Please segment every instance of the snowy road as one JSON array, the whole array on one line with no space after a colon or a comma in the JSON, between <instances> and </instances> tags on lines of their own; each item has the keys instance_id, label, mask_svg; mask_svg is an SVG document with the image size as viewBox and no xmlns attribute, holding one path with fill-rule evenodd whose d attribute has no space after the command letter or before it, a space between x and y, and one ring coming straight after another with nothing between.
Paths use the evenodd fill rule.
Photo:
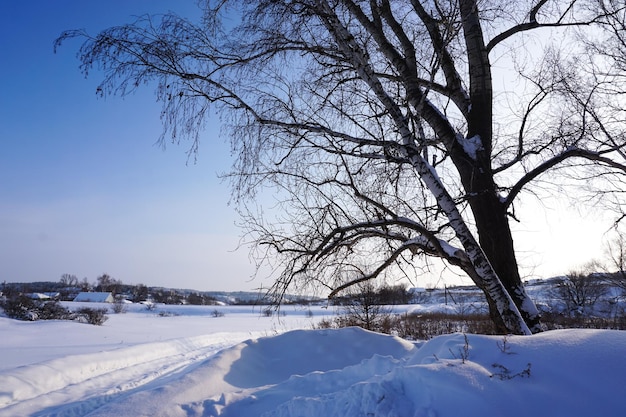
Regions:
<instances>
[{"instance_id":1,"label":"snowy road","mask_svg":"<svg viewBox=\"0 0 626 417\"><path fill-rule=\"evenodd\" d=\"M117 400L121 397L140 389L152 388L166 384L181 373L190 371L205 360L226 347L232 346L250 337L249 333L220 333L203 336L178 339L170 341L145 344L109 351L66 357L38 364L21 367L0 375L0 386L12 386L12 393L0 393L0 416L24 416L34 409L41 410L35 415L66 416L82 416L99 407L104 403Z\"/></svg>"}]
</instances>

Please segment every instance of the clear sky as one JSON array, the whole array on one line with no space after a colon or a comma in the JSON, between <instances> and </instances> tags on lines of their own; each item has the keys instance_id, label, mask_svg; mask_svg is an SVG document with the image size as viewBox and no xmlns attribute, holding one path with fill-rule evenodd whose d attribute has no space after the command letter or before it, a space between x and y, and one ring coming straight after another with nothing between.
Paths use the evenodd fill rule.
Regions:
<instances>
[{"instance_id":1,"label":"clear sky","mask_svg":"<svg viewBox=\"0 0 626 417\"><path fill-rule=\"evenodd\" d=\"M164 150L155 144L161 132L160 109L149 87L129 97L96 98L97 74L85 79L79 71L76 54L80 41L68 42L54 55L52 42L65 29L86 28L91 34L110 26L130 22L133 16L172 10L182 14L198 13L194 1L167 0L35 0L1 0L0 5L0 206L0 282L58 280L63 273L75 274L79 279L86 277L92 282L104 272L125 283L168 286L206 290L249 290L266 283L249 280L254 270L245 247L235 252L240 232L235 226L236 216L229 204L229 186L218 179L218 173L228 170L231 162L228 144L217 135L218 125L205 132L197 162L187 161L188 144L170 145Z\"/></svg>"},{"instance_id":2,"label":"clear sky","mask_svg":"<svg viewBox=\"0 0 626 417\"><path fill-rule=\"evenodd\" d=\"M53 41L63 30L83 28L94 34L107 27L132 21L132 16L171 10L190 17L198 13L194 0L1 0L0 11L0 282L56 281L66 272L94 282L97 276L105 272L125 283L207 290L249 290L270 284L260 279L250 280L254 271L246 248L236 250L240 231L235 225L237 218L229 204L229 186L218 179L218 174L228 170L232 161L226 141L218 136L217 121L204 133L197 162L187 163L187 144L169 145L165 151L155 144L161 132L160 109L149 86L130 97L98 99L95 92L99 77L95 74L86 80L80 73L75 55L80 42L66 42L57 54L53 54ZM547 210L533 205L522 206L522 218L534 220L514 228L521 230L516 239L524 274L530 277L551 276L601 256L601 239L608 226L589 218L572 224L569 208L556 202L544 202ZM414 285L434 285L439 277L428 277Z\"/></svg>"}]
</instances>

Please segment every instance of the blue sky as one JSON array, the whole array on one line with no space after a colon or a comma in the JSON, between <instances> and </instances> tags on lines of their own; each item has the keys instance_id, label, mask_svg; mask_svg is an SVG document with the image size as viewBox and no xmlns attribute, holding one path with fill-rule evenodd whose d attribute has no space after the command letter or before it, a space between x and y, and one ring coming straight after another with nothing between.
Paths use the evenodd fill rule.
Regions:
<instances>
[{"instance_id":1,"label":"blue sky","mask_svg":"<svg viewBox=\"0 0 626 417\"><path fill-rule=\"evenodd\" d=\"M69 41L54 55L52 42L65 29L86 28L91 34L110 26L130 22L133 16L172 10L185 15L197 13L194 1L116 0L98 1L76 0L3 0L0 4L0 80L2 92L0 100L0 282L58 280L64 272L94 281L104 271L126 283L194 288L200 290L248 290L262 285L259 280L249 281L254 269L249 261L247 249L235 250L240 232L235 226L236 216L228 205L229 195L228 185L219 180L217 174L228 170L231 163L228 144L218 136L218 126L210 126L204 134L197 162L188 161L186 153L188 144L170 145L165 149L155 144L161 132L160 108L150 87L126 98L112 97L101 99L96 98L97 74L85 79L78 69L76 54L80 41Z\"/></svg>"},{"instance_id":2,"label":"blue sky","mask_svg":"<svg viewBox=\"0 0 626 417\"><path fill-rule=\"evenodd\" d=\"M219 137L217 122L204 131L197 163L187 162L187 144L169 145L165 151L155 144L161 132L160 109L149 86L129 97L98 99L95 92L99 80L97 72L86 80L79 71L75 55L80 42L68 42L54 55L52 42L63 30L83 28L94 34L109 26L126 23L141 14L173 11L191 17L198 13L194 0L165 0L1 0L0 5L0 146L0 282L58 280L64 272L93 281L104 272L125 283L207 290L249 290L270 284L262 279L250 280L254 270L245 247L236 251L240 230L235 227L236 215L228 205L229 187L218 179L218 174L228 170L232 161L225 140ZM531 203L518 207L518 215L526 221L523 225L513 224L523 274L532 277L557 275L602 255L602 240L609 223L589 217L581 224L579 215L564 203L544 202L544 208ZM422 287L440 282L435 275L413 283Z\"/></svg>"}]
</instances>

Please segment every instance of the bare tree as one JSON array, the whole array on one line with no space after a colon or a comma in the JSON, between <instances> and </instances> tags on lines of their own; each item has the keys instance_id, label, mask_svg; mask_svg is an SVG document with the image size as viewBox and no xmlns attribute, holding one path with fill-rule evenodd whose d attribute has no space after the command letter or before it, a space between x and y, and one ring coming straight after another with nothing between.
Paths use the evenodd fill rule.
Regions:
<instances>
[{"instance_id":1,"label":"bare tree","mask_svg":"<svg viewBox=\"0 0 626 417\"><path fill-rule=\"evenodd\" d=\"M61 276L61 277L59 282L63 285L67 286L68 287L74 287L78 286L79 282L79 281L76 275L66 273Z\"/></svg>"},{"instance_id":2,"label":"bare tree","mask_svg":"<svg viewBox=\"0 0 626 417\"><path fill-rule=\"evenodd\" d=\"M120 292L120 288L123 283L119 280L113 279L109 274L105 273L99 276L98 276L96 281L97 283L96 290L104 292L111 292L115 295Z\"/></svg>"},{"instance_id":3,"label":"bare tree","mask_svg":"<svg viewBox=\"0 0 626 417\"><path fill-rule=\"evenodd\" d=\"M92 288L92 286L87 277L84 277L82 281L78 284L83 292L87 292L91 290Z\"/></svg>"},{"instance_id":4,"label":"bare tree","mask_svg":"<svg viewBox=\"0 0 626 417\"><path fill-rule=\"evenodd\" d=\"M609 260L609 264L605 274L604 275L609 284L621 289L621 291L626 293L626 238L621 233L616 238L609 243L607 247L607 255Z\"/></svg>"},{"instance_id":5,"label":"bare tree","mask_svg":"<svg viewBox=\"0 0 626 417\"><path fill-rule=\"evenodd\" d=\"M257 245L259 259L277 261L279 272L272 293L280 300L287 289L306 285L327 288L331 297L356 284L378 277L414 276L427 258L436 257L466 273L486 295L492 318L500 331L524 334L540 330L540 316L521 282L509 221L515 217L515 204L519 199L572 186L618 204L622 200L624 172L623 106L613 104L625 70L614 63L611 45L620 45L625 10L618 2L541 0L512 2L497 0L362 1L356 0L247 1L209 0L203 2L203 19L197 24L173 14L141 17L131 24L109 28L94 36L80 30L63 32L56 44L74 36L85 40L78 53L85 75L96 66L105 72L97 94L127 94L149 81L156 84L157 99L163 104L164 137L192 139L191 152L195 151L206 119L213 110L220 112L236 158L231 179L249 236ZM266 186L275 192L280 204L270 213L250 209L249 199ZM517 72L510 80L501 73L502 66ZM541 30L542 43L532 36Z\"/></svg>"},{"instance_id":6,"label":"bare tree","mask_svg":"<svg viewBox=\"0 0 626 417\"><path fill-rule=\"evenodd\" d=\"M380 294L371 281L365 281L354 286L350 294L346 298L346 303L343 305L345 325L358 326L368 330L376 331L381 329L385 320L389 318L391 311L390 307L381 303L380 298Z\"/></svg>"},{"instance_id":7,"label":"bare tree","mask_svg":"<svg viewBox=\"0 0 626 417\"><path fill-rule=\"evenodd\" d=\"M135 302L146 301L148 298L149 294L149 290L147 286L143 284L138 284L134 286L133 286L131 290L132 291L133 301Z\"/></svg>"},{"instance_id":8,"label":"bare tree","mask_svg":"<svg viewBox=\"0 0 626 417\"><path fill-rule=\"evenodd\" d=\"M589 313L599 299L607 293L607 289L604 282L603 274L594 274L592 271L598 264L591 264L579 271L573 271L568 274L559 281L554 289L554 295L565 304L565 308L570 315L582 314Z\"/></svg>"}]
</instances>

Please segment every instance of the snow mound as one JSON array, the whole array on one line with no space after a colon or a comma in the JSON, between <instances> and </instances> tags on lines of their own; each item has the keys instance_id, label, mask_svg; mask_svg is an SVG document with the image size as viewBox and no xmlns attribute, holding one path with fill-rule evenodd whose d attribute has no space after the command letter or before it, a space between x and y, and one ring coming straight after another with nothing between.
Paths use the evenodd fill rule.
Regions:
<instances>
[{"instance_id":1,"label":"snow mound","mask_svg":"<svg viewBox=\"0 0 626 417\"><path fill-rule=\"evenodd\" d=\"M488 416L525 417L530 415L563 416L623 416L623 377L626 373L626 362L623 356L626 332L585 330L565 330L524 337L501 337L457 334L435 338L419 348L403 340L354 328L335 330L302 330L245 342L224 350L173 381L129 395L119 401L108 403L88 416L222 416L272 416L276 417L359 416L395 417L402 416Z\"/></svg>"},{"instance_id":2,"label":"snow mound","mask_svg":"<svg viewBox=\"0 0 626 417\"><path fill-rule=\"evenodd\" d=\"M247 340L223 333L142 344L103 352L61 357L51 361L14 368L0 374L0 417L8 416L173 417L319 417L357 417L365 416L388 417L521 417L536 416L565 417L589 416L620 417L624 415L623 384L626 373L626 332L603 330L559 330L531 336L490 336L457 334L441 336L419 345L391 336L370 332L357 328L327 330L297 330L274 336Z\"/></svg>"},{"instance_id":3,"label":"snow mound","mask_svg":"<svg viewBox=\"0 0 626 417\"><path fill-rule=\"evenodd\" d=\"M405 357L416 349L413 344L396 337L369 332L359 328L348 328L339 330L297 330L276 336L247 341L222 351L180 378L165 385L142 391L100 408L88 416L257 416L303 393L325 393L349 386L374 375L389 372L397 358Z\"/></svg>"},{"instance_id":4,"label":"snow mound","mask_svg":"<svg viewBox=\"0 0 626 417\"><path fill-rule=\"evenodd\" d=\"M387 373L374 376L335 392L320 396L303 392L264 415L269 416L369 416L386 417L409 416L488 416L492 417L535 416L623 416L623 383L618 382L626 373L626 362L623 355L626 344L626 332L588 330L565 330L524 337L501 337L457 334L435 338L418 350L404 363L400 362Z\"/></svg>"}]
</instances>

